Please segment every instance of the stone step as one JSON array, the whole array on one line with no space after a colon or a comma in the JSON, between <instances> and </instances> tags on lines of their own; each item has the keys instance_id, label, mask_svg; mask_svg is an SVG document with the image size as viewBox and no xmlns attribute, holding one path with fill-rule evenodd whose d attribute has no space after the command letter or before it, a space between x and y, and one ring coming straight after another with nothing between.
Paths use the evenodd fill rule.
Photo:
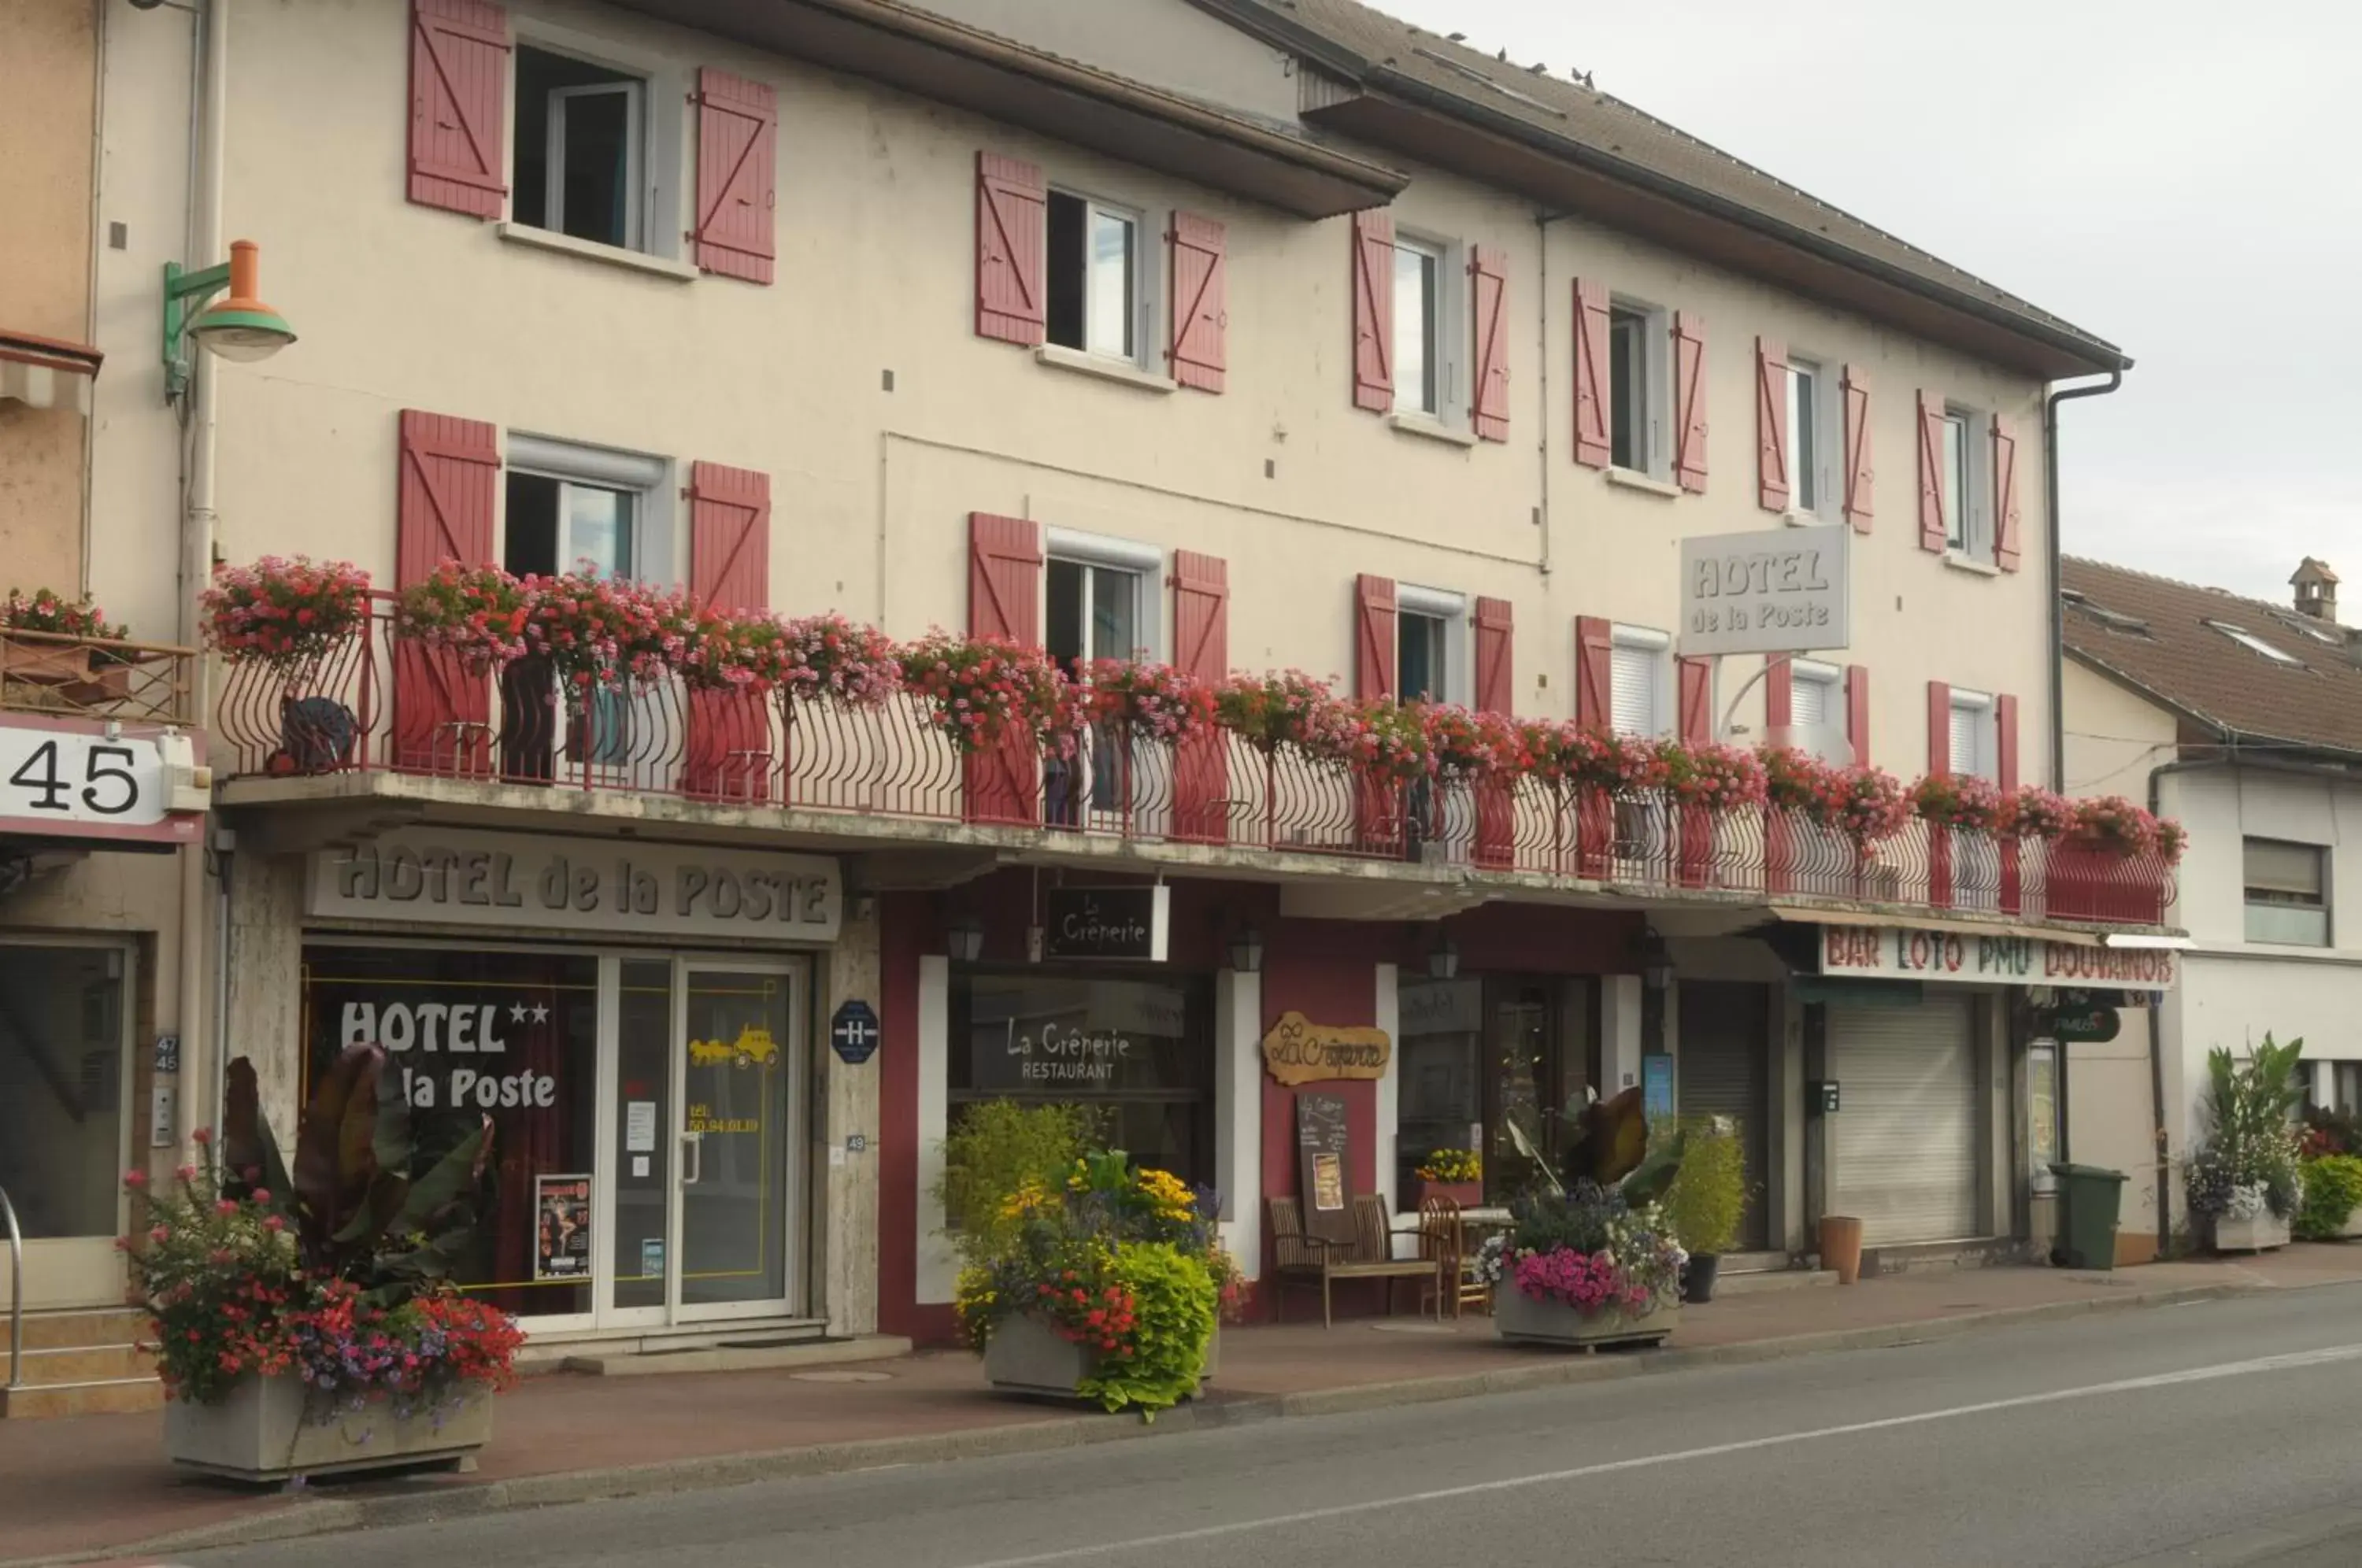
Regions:
<instances>
[{"instance_id":1,"label":"stone step","mask_svg":"<svg viewBox=\"0 0 2362 1568\"><path fill-rule=\"evenodd\" d=\"M621 1376L713 1372L736 1372L831 1365L898 1359L911 1353L912 1342L905 1337L887 1335L864 1335L850 1339L710 1347L651 1353L577 1352L563 1357L564 1371L607 1376Z\"/></svg>"},{"instance_id":2,"label":"stone step","mask_svg":"<svg viewBox=\"0 0 2362 1568\"><path fill-rule=\"evenodd\" d=\"M1736 1274L1724 1273L1717 1276L1714 1297L1717 1299L1732 1296L1837 1286L1838 1276L1835 1271L1792 1268L1779 1271L1751 1271Z\"/></svg>"},{"instance_id":3,"label":"stone step","mask_svg":"<svg viewBox=\"0 0 2362 1568\"><path fill-rule=\"evenodd\" d=\"M124 1344L146 1341L150 1331L148 1315L138 1309L106 1309L28 1311L22 1320L27 1351ZM0 1352L6 1352L11 1344L11 1328L7 1314L0 1311Z\"/></svg>"},{"instance_id":4,"label":"stone step","mask_svg":"<svg viewBox=\"0 0 2362 1568\"><path fill-rule=\"evenodd\" d=\"M42 1350L28 1349L21 1357L21 1375L25 1385L40 1386L138 1378L153 1375L153 1345L124 1343L110 1345L66 1347ZM0 1370L8 1366L6 1352L0 1352Z\"/></svg>"},{"instance_id":5,"label":"stone step","mask_svg":"<svg viewBox=\"0 0 2362 1568\"><path fill-rule=\"evenodd\" d=\"M133 1413L160 1408L165 1401L162 1385L157 1377L116 1378L0 1389L0 1419L19 1419L109 1413Z\"/></svg>"}]
</instances>

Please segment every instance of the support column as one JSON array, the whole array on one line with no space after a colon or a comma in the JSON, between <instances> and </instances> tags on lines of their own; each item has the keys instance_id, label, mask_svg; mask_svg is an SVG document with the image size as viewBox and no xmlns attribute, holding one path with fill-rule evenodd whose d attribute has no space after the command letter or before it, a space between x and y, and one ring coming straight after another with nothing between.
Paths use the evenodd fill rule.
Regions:
<instances>
[{"instance_id":1,"label":"support column","mask_svg":"<svg viewBox=\"0 0 2362 1568\"><path fill-rule=\"evenodd\" d=\"M917 1203L915 1298L920 1305L948 1305L955 1299L958 1264L956 1253L944 1232L945 1216L936 1190L944 1168L943 1143L948 1131L949 958L939 954L919 958L917 1096Z\"/></svg>"},{"instance_id":2,"label":"support column","mask_svg":"<svg viewBox=\"0 0 2362 1568\"><path fill-rule=\"evenodd\" d=\"M812 1213L821 1231L814 1252L818 1297L812 1307L826 1319L832 1335L867 1334L877 1330L879 1108L879 1062L876 1055L858 1066L841 1059L831 1046L827 1029L837 1010L848 1001L862 1001L877 1010L883 986L878 902L873 896L852 899L838 939L822 968L816 1010L820 1037L814 1043L815 1083L822 1110L814 1166L822 1198Z\"/></svg>"},{"instance_id":3,"label":"support column","mask_svg":"<svg viewBox=\"0 0 2362 1568\"><path fill-rule=\"evenodd\" d=\"M304 859L301 856L251 856L242 853L230 884L227 1038L215 1043L230 1060L243 1055L255 1066L263 1116L288 1158L292 1161L299 1117L304 1067L301 1032Z\"/></svg>"},{"instance_id":4,"label":"support column","mask_svg":"<svg viewBox=\"0 0 2362 1568\"><path fill-rule=\"evenodd\" d=\"M1641 1071L1643 982L1639 975L1613 975L1605 977L1602 991L1602 1072L1601 1099L1607 1099L1639 1083Z\"/></svg>"},{"instance_id":5,"label":"support column","mask_svg":"<svg viewBox=\"0 0 2362 1568\"><path fill-rule=\"evenodd\" d=\"M1404 1196L1396 1187L1401 1061L1399 1020L1398 966L1382 962L1374 966L1374 1022L1389 1042L1387 1066L1375 1085L1374 1165L1376 1189L1386 1194L1395 1209L1401 1209Z\"/></svg>"},{"instance_id":6,"label":"support column","mask_svg":"<svg viewBox=\"0 0 2362 1568\"><path fill-rule=\"evenodd\" d=\"M1226 969L1217 972L1215 1022L1217 1181L1222 1195L1221 1234L1232 1257L1247 1279L1261 1277L1261 1159L1263 1131L1263 1066L1261 1054L1262 975Z\"/></svg>"}]
</instances>

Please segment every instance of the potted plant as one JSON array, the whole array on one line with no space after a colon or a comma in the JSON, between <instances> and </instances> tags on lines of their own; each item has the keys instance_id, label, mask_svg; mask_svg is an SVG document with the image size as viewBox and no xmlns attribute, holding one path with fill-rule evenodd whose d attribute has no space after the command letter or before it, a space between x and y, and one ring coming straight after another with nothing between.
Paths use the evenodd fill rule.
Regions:
<instances>
[{"instance_id":1,"label":"potted plant","mask_svg":"<svg viewBox=\"0 0 2362 1568\"><path fill-rule=\"evenodd\" d=\"M2301 1134L2293 1118L2304 1094L2299 1077L2302 1040L2280 1045L2268 1032L2246 1063L2237 1062L2226 1048L2217 1047L2209 1054L2209 1079L2202 1103L2208 1132L2187 1163L2186 1186L2190 1212L2210 1220L2213 1247L2218 1252L2263 1250L2286 1244L2300 1197L2299 1152Z\"/></svg>"},{"instance_id":2,"label":"potted plant","mask_svg":"<svg viewBox=\"0 0 2362 1568\"><path fill-rule=\"evenodd\" d=\"M447 558L431 575L402 590L396 600L395 635L452 652L470 674L500 668L524 656L532 607L522 581L498 566L468 567Z\"/></svg>"},{"instance_id":3,"label":"potted plant","mask_svg":"<svg viewBox=\"0 0 2362 1568\"><path fill-rule=\"evenodd\" d=\"M46 587L28 594L13 587L0 605L0 669L7 679L46 685L97 689L90 693L75 693L83 700L122 696L127 688L128 670L120 649L90 646L121 641L127 635L125 627L106 624L102 611L88 600L70 601Z\"/></svg>"},{"instance_id":4,"label":"potted plant","mask_svg":"<svg viewBox=\"0 0 2362 1568\"><path fill-rule=\"evenodd\" d=\"M131 1253L133 1275L149 1309L167 1398L164 1441L169 1458L196 1471L254 1482L441 1461L465 1463L491 1436L492 1393L510 1383L522 1334L507 1314L461 1295L447 1283L452 1255L472 1227L472 1198L489 1152L490 1119L414 1178L415 1146L398 1075L378 1046L353 1046L326 1073L304 1117L292 1178L258 1110L254 1069L243 1057L230 1065L222 1147L200 1132L203 1165L182 1167L170 1189L149 1196L151 1224ZM126 1184L144 1192L143 1173L132 1172Z\"/></svg>"},{"instance_id":5,"label":"potted plant","mask_svg":"<svg viewBox=\"0 0 2362 1568\"><path fill-rule=\"evenodd\" d=\"M1748 1200L1745 1151L1739 1128L1731 1117L1715 1116L1688 1119L1681 1124L1684 1136L1681 1164L1664 1204L1667 1221L1688 1255L1683 1277L1683 1300L1699 1305L1712 1300L1721 1256L1730 1251Z\"/></svg>"},{"instance_id":6,"label":"potted plant","mask_svg":"<svg viewBox=\"0 0 2362 1568\"><path fill-rule=\"evenodd\" d=\"M1637 1088L1569 1113L1573 1132L1562 1180L1542 1164L1543 1187L1513 1201L1511 1230L1487 1239L1477 1257L1476 1273L1493 1287L1496 1332L1503 1341L1595 1349L1601 1344L1661 1342L1678 1326L1679 1275L1686 1256L1659 1206L1681 1163L1684 1136L1677 1129L1666 1146L1652 1152L1640 1089Z\"/></svg>"},{"instance_id":7,"label":"potted plant","mask_svg":"<svg viewBox=\"0 0 2362 1568\"><path fill-rule=\"evenodd\" d=\"M2342 1154L2324 1154L2303 1159L2300 1168L2301 1200L2291 1228L2295 1236L2301 1240L2320 1241L2341 1239L2356 1233L2356 1216L2362 1213L2362 1158Z\"/></svg>"},{"instance_id":8,"label":"potted plant","mask_svg":"<svg viewBox=\"0 0 2362 1568\"><path fill-rule=\"evenodd\" d=\"M1412 1209L1417 1209L1430 1198L1447 1198L1463 1209L1480 1206L1484 1199L1482 1156L1476 1150L1457 1148L1439 1148L1429 1151L1414 1169L1414 1184L1409 1197Z\"/></svg>"},{"instance_id":9,"label":"potted plant","mask_svg":"<svg viewBox=\"0 0 2362 1568\"><path fill-rule=\"evenodd\" d=\"M1214 1233L1219 1198L1189 1187L1165 1171L1135 1168L1121 1150L1087 1154L1056 1187L1030 1180L1005 1202L992 1244L972 1250L959 1278L956 1304L964 1336L983 1355L988 1380L1006 1392L1095 1401L1110 1412L1130 1408L1148 1417L1194 1394L1213 1370L1219 1320L1236 1308L1242 1282Z\"/></svg>"},{"instance_id":10,"label":"potted plant","mask_svg":"<svg viewBox=\"0 0 2362 1568\"><path fill-rule=\"evenodd\" d=\"M1054 660L1038 649L996 636L957 636L938 631L902 650L902 679L924 701L928 720L964 756L992 750L1010 736L1065 757L1076 751L1081 703L1076 690Z\"/></svg>"},{"instance_id":11,"label":"potted plant","mask_svg":"<svg viewBox=\"0 0 2362 1568\"><path fill-rule=\"evenodd\" d=\"M369 615L370 579L366 572L348 562L315 562L299 555L293 558L266 557L248 566L218 569L201 599L208 644L234 663L257 662L283 672L310 672L325 656L364 627Z\"/></svg>"}]
</instances>

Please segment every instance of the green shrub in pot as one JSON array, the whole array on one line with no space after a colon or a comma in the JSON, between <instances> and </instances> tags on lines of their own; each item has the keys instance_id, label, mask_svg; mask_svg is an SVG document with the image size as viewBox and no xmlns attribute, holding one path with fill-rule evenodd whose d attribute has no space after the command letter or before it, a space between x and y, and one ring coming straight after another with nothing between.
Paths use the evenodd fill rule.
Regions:
<instances>
[{"instance_id":1,"label":"green shrub in pot","mask_svg":"<svg viewBox=\"0 0 2362 1568\"><path fill-rule=\"evenodd\" d=\"M1684 1249L1694 1255L1718 1256L1728 1252L1736 1240L1748 1198L1745 1149L1738 1124L1729 1117L1694 1117L1682 1120L1683 1154L1664 1206L1673 1231Z\"/></svg>"}]
</instances>

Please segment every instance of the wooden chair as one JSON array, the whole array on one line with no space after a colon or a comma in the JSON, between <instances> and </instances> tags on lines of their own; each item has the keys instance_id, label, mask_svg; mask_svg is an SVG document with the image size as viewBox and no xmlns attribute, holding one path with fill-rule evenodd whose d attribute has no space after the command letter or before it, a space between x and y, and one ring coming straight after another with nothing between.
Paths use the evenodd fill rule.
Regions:
<instances>
[{"instance_id":1,"label":"wooden chair","mask_svg":"<svg viewBox=\"0 0 2362 1568\"><path fill-rule=\"evenodd\" d=\"M1434 1299L1439 1320L1447 1299L1453 1318L1459 1317L1467 1305L1489 1305L1489 1288L1473 1275L1474 1253L1467 1244L1467 1233L1459 1203L1449 1197L1430 1196L1421 1202L1418 1231L1420 1257L1433 1260L1437 1272L1432 1283L1422 1286L1420 1310L1426 1312L1428 1300Z\"/></svg>"},{"instance_id":2,"label":"wooden chair","mask_svg":"<svg viewBox=\"0 0 2362 1568\"><path fill-rule=\"evenodd\" d=\"M1382 1197L1364 1194L1352 1199L1355 1235L1351 1242L1334 1241L1306 1232L1299 1200L1291 1197L1269 1198L1274 1243L1275 1311L1275 1318L1284 1321L1284 1286L1291 1281L1318 1282L1322 1299L1324 1326L1333 1326L1331 1282L1340 1278L1378 1278L1386 1280L1388 1311L1394 1310L1393 1279L1412 1278L1433 1282L1440 1276L1434 1260L1392 1258L1389 1213Z\"/></svg>"}]
</instances>

